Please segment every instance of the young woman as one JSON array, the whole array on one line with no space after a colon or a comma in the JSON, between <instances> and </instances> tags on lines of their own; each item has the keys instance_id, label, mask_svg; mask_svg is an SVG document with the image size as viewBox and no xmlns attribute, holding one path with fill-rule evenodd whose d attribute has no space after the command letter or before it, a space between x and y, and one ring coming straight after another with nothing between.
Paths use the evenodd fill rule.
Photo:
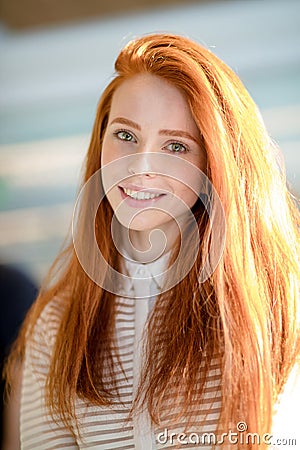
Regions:
<instances>
[{"instance_id":1,"label":"young woman","mask_svg":"<svg viewBox=\"0 0 300 450\"><path fill-rule=\"evenodd\" d=\"M85 165L84 183L75 211L73 241L59 259L59 271L51 273L24 325L10 364L21 357L23 362L20 429L22 449L79 448L114 449L205 448L253 448L276 447L275 435L281 439L278 426L284 417L283 405L295 397L287 392L293 376L297 380L297 356L299 352L297 309L299 270L298 252L298 214L295 201L287 189L283 169L278 165L277 151L266 131L257 108L237 76L211 52L189 39L177 35L154 34L129 42L116 59L116 76L105 90L100 101Z\"/></svg>"}]
</instances>

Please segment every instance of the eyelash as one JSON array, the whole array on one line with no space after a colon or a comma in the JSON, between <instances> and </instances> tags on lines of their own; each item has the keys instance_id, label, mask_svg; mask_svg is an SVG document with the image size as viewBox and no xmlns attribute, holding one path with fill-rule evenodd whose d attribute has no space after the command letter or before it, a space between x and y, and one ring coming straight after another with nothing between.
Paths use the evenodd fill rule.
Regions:
<instances>
[{"instance_id":1,"label":"eyelash","mask_svg":"<svg viewBox=\"0 0 300 450\"><path fill-rule=\"evenodd\" d=\"M136 139L132 133L124 129L120 129L122 130L118 130L113 133L115 137L116 136L119 139L126 142L136 142ZM121 133L123 133L128 135L131 136L132 139L128 140L127 139L123 139L118 135Z\"/></svg>"},{"instance_id":2,"label":"eyelash","mask_svg":"<svg viewBox=\"0 0 300 450\"><path fill-rule=\"evenodd\" d=\"M176 151L172 150L168 150L171 151L173 153L187 153L189 151L189 147L188 149L187 145L183 144L180 142L174 141L176 142L172 142L167 145L166 148L170 146L171 145L179 145L183 150Z\"/></svg>"},{"instance_id":3,"label":"eyelash","mask_svg":"<svg viewBox=\"0 0 300 450\"><path fill-rule=\"evenodd\" d=\"M174 141L175 142L171 142L165 146L166 149L172 153L186 153L190 150L189 149L187 145L180 142ZM121 130L118 130L113 133L115 137L125 142L137 142L136 138L135 137L132 133L127 130L123 129L119 129ZM170 147L172 145L179 145L181 148L181 150L176 151L168 149L169 145ZM120 135L122 133L126 134L132 138L129 140L121 138Z\"/></svg>"}]
</instances>

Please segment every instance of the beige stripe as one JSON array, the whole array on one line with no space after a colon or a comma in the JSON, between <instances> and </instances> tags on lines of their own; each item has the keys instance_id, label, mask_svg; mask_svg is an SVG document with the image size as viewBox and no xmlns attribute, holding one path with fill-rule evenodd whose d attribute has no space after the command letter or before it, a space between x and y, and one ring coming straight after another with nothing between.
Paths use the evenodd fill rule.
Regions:
<instances>
[{"instance_id":1,"label":"beige stripe","mask_svg":"<svg viewBox=\"0 0 300 450\"><path fill-rule=\"evenodd\" d=\"M121 420L121 419L125 421L127 419L130 409L128 408L122 408L122 410L116 409L112 409L109 407L98 407L96 412L95 407L92 409L87 410L89 411L78 409L78 411L76 407L76 415L80 420L90 418L95 419L96 416L112 416L110 415L119 416L114 420ZM92 422L88 422L88 424L90 423Z\"/></svg>"},{"instance_id":2,"label":"beige stripe","mask_svg":"<svg viewBox=\"0 0 300 450\"><path fill-rule=\"evenodd\" d=\"M118 346L112 346L112 350L117 351L123 350L128 348L131 345L127 343L123 343ZM134 340L131 336L130 339L130 341L133 345ZM122 342L126 340L124 339L122 339Z\"/></svg>"},{"instance_id":3,"label":"beige stripe","mask_svg":"<svg viewBox=\"0 0 300 450\"><path fill-rule=\"evenodd\" d=\"M126 327L127 326L119 326L121 327L117 327L117 331L119 332L126 331L126 332L131 331L134 335L134 327L130 326Z\"/></svg>"},{"instance_id":4,"label":"beige stripe","mask_svg":"<svg viewBox=\"0 0 300 450\"><path fill-rule=\"evenodd\" d=\"M127 436L128 436L128 432L132 432L133 428L133 426L125 426L125 425L120 427L120 423L118 419L114 421L98 421L94 423L84 424L85 432L84 431L84 436L88 437L97 435L95 436L99 437L99 440L103 441L104 440L100 438L104 436L106 436L109 434L119 434L117 435L123 434ZM114 428L108 428L107 425L116 425L116 427ZM97 428L96 430L92 430L86 431L86 430L90 428ZM102 429L100 428L102 427L106 427L107 428Z\"/></svg>"},{"instance_id":5,"label":"beige stripe","mask_svg":"<svg viewBox=\"0 0 300 450\"><path fill-rule=\"evenodd\" d=\"M60 436L58 437L51 434L51 437L40 439L42 434L39 434L38 439L39 440L35 441L29 440L26 444L26 448L31 449L29 450L36 449L41 450L41 448L48 449L57 448L74 447L74 440L67 435ZM54 446L53 448L53 442L58 441L60 441L61 439L61 443L57 443L55 448ZM64 447L61 447L62 443ZM47 445L44 447L45 443Z\"/></svg>"},{"instance_id":6,"label":"beige stripe","mask_svg":"<svg viewBox=\"0 0 300 450\"><path fill-rule=\"evenodd\" d=\"M116 437L112 439L98 440L92 442L91 444L95 445L96 444L107 444L114 443L112 444L118 443L122 443L125 439L126 441L134 439L131 437L133 436L128 436L124 435L125 436ZM97 432L87 435L89 436L87 437L97 437ZM119 448L121 447L116 447ZM90 446L89 444L88 446Z\"/></svg>"}]
</instances>

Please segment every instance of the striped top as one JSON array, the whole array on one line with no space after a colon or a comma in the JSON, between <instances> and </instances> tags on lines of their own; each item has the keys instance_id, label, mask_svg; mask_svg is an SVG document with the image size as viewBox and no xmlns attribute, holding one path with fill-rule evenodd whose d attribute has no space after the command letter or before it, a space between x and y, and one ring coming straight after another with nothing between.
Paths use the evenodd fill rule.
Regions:
<instances>
[{"instance_id":1,"label":"striped top","mask_svg":"<svg viewBox=\"0 0 300 450\"><path fill-rule=\"evenodd\" d=\"M130 293L131 297L117 297L116 333L120 357L124 373L117 368L115 373L120 389L120 398L111 407L98 407L78 398L76 402L76 416L79 422L80 437L74 438L68 429L58 420L54 421L45 407L45 385L51 354L60 320L62 309L61 302L56 298L51 301L44 310L37 323L32 341L27 346L23 374L20 419L20 432L21 446L22 450L77 449L95 449L102 450L119 449L154 450L176 448L208 449L213 447L209 443L209 434L215 432L221 406L220 389L221 374L217 364L213 361L204 390L204 399L193 420L193 428L189 430L189 435L184 435L184 423L178 423L169 428L170 420L174 412L171 407L173 393L170 393L170 406L164 413L163 421L160 427L152 427L147 411L142 411L139 415L129 419L128 416L140 377L142 361L142 335L147 319L155 298L134 299L144 294L151 295L159 289L156 275L166 263L165 256L153 263L143 265L127 261L126 266L132 278L139 275L151 278L150 283L128 281L128 285L124 287L123 295ZM202 441L204 433L207 433L208 440ZM227 448L223 444L222 449Z\"/></svg>"}]
</instances>

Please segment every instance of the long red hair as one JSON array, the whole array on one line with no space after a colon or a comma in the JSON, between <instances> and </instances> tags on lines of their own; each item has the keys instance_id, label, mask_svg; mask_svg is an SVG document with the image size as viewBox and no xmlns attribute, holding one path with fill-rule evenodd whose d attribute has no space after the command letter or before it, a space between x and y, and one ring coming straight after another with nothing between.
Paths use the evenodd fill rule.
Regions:
<instances>
[{"instance_id":1,"label":"long red hair","mask_svg":"<svg viewBox=\"0 0 300 450\"><path fill-rule=\"evenodd\" d=\"M172 289L159 296L148 324L147 356L136 407L140 401L146 403L153 422L159 422L163 399L171 387L185 398L183 404L178 403L179 415L189 414L189 404L192 397L201 401L202 389L212 357L218 356L222 374L222 403L219 428L228 429L230 424L245 420L249 432L262 434L270 430L274 405L296 360L299 349L297 317L297 302L299 273L298 246L298 211L293 198L287 189L283 171L278 167L274 145L268 135L256 106L239 79L224 63L208 50L184 37L165 34L154 34L129 42L116 59L116 76L105 90L99 104L85 164L84 183L100 168L102 139L106 128L113 94L122 81L136 74L146 72L163 78L184 92L202 137L207 157L207 173L223 205L227 227L225 249L219 265L209 279L201 284L198 279L201 262L201 247L197 260L189 274ZM112 350L115 345L113 330L115 316L113 295L95 284L87 275L78 261L71 243L57 260L62 264L53 285L53 268L50 273L51 287L46 283L26 320L11 359L22 353L37 320L46 304L56 295L63 299L64 308L56 340L47 383L48 402L52 411L59 414L70 427L76 394L96 404L107 405L119 394L112 364ZM113 244L110 229L113 212L105 197L97 213L95 226L98 244L102 254L109 264L118 269L120 265L119 255ZM200 206L194 211L204 243L209 235L205 214ZM110 389L104 382L103 366L111 372ZM248 444L248 448L258 448L257 444ZM200 386L195 395L195 383Z\"/></svg>"}]
</instances>

